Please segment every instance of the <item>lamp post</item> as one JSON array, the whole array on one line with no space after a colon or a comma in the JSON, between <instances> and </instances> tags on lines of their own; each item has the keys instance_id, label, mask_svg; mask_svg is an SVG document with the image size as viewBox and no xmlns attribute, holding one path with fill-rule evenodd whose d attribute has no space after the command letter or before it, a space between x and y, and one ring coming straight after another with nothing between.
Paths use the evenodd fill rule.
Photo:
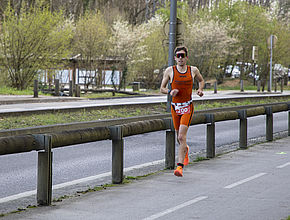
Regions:
<instances>
[{"instance_id":1,"label":"lamp post","mask_svg":"<svg viewBox=\"0 0 290 220\"><path fill-rule=\"evenodd\" d=\"M273 35L269 35L271 36L268 39L268 43L270 51L270 73L269 86L269 90L271 93L272 89L272 64L273 50L273 46L274 48L277 41L277 36Z\"/></svg>"},{"instance_id":2,"label":"lamp post","mask_svg":"<svg viewBox=\"0 0 290 220\"><path fill-rule=\"evenodd\" d=\"M168 66L173 66L174 64L174 51L176 44L176 30L177 12L177 0L171 0L170 10L170 14L169 33L169 47ZM167 98L167 112L170 112L171 106L171 102L172 98L168 93ZM171 87L169 83L168 85L169 89L172 89L169 87Z\"/></svg>"}]
</instances>

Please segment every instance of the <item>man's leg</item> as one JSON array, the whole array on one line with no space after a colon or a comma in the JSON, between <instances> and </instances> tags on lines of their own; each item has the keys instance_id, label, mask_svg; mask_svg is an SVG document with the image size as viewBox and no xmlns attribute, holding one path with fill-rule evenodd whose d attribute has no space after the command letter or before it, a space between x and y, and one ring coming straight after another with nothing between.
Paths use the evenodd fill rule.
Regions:
<instances>
[{"instance_id":1,"label":"man's leg","mask_svg":"<svg viewBox=\"0 0 290 220\"><path fill-rule=\"evenodd\" d=\"M183 176L184 159L187 152L186 136L188 128L188 127L184 125L180 125L179 130L175 132L177 132L177 139L179 144L178 157L178 161L176 170L174 171L174 175L181 177Z\"/></svg>"},{"instance_id":2,"label":"man's leg","mask_svg":"<svg viewBox=\"0 0 290 220\"><path fill-rule=\"evenodd\" d=\"M182 163L184 163L184 159L187 152L187 146L186 139L188 128L188 127L182 124L181 124L179 128L179 131L177 133L178 136L177 136L179 144L178 157L178 163L184 164Z\"/></svg>"}]
</instances>

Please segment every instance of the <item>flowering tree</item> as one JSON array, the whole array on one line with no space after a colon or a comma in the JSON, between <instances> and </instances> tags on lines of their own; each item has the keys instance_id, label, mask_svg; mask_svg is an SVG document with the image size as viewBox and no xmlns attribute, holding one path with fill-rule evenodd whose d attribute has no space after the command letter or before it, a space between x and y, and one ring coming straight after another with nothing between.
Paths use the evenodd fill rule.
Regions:
<instances>
[{"instance_id":1,"label":"flowering tree","mask_svg":"<svg viewBox=\"0 0 290 220\"><path fill-rule=\"evenodd\" d=\"M193 64L191 65L196 65L204 76L205 77L215 76L217 79L219 76L219 72L221 71L218 67L226 61L226 57L230 54L234 57L237 53L237 50L234 49L237 43L237 39L229 36L227 26L221 23L211 20L206 19L202 19L187 25L186 28L185 41L185 45L187 45L190 51L189 54L189 61Z\"/></svg>"},{"instance_id":2,"label":"flowering tree","mask_svg":"<svg viewBox=\"0 0 290 220\"><path fill-rule=\"evenodd\" d=\"M130 80L133 80L137 71L136 66L139 64L150 60L150 57L147 57L148 52L147 51L147 46L144 40L149 37L153 33L156 28L160 28L160 22L156 19L151 19L148 23L144 23L141 25L134 26L130 26L128 22L120 19L119 19L114 22L112 30L113 35L111 39L111 44L112 46L110 51L112 55L121 57L125 59L127 64L127 68L129 69L129 75L124 75L121 77L126 77ZM125 81L122 78L121 81Z\"/></svg>"},{"instance_id":3,"label":"flowering tree","mask_svg":"<svg viewBox=\"0 0 290 220\"><path fill-rule=\"evenodd\" d=\"M143 81L145 88L153 88L155 89L160 87L161 80L163 73L164 68L167 67L167 50L168 52L167 46L163 45L164 39L166 38L163 33L163 27L164 23L160 16L156 16L148 21L149 22L142 25L146 27L144 27L149 34L138 44L135 55L132 59L130 65L130 69L129 69L134 77L134 80Z\"/></svg>"}]
</instances>

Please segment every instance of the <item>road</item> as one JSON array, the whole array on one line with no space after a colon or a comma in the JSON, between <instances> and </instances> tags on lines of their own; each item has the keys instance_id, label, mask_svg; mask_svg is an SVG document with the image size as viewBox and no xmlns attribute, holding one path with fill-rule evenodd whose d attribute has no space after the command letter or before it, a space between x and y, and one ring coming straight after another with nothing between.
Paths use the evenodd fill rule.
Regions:
<instances>
[{"instance_id":1,"label":"road","mask_svg":"<svg viewBox=\"0 0 290 220\"><path fill-rule=\"evenodd\" d=\"M25 98L15 96L13 97L0 95L0 115L3 113L32 111L49 110L63 109L72 108L72 109L77 108L98 107L101 106L115 106L135 104L160 103L166 103L168 97L164 95L141 97L123 98L111 99L98 99L94 100L80 99L71 99L64 101L64 98L57 98L59 102L52 102L53 97L41 97L37 99L27 96L24 104L22 100ZM242 93L233 91L221 91L215 94L211 91L205 91L205 95L203 97L199 97L196 95L192 96L193 101L216 100L238 99L258 97L262 98L273 97L289 97L290 91L284 91L283 94L277 93L271 93L273 94L266 93L246 92ZM8 102L15 103L12 105L8 105L4 102ZM54 100L56 99L54 96ZM34 102L33 104L30 102Z\"/></svg>"},{"instance_id":2,"label":"road","mask_svg":"<svg viewBox=\"0 0 290 220\"><path fill-rule=\"evenodd\" d=\"M290 167L290 151L289 147L290 137L286 137L275 141L262 143L248 149L235 151L219 156L214 159L201 161L197 163L191 164L184 169L184 177L180 178L175 177L171 170L166 170L139 180L135 180L130 184L124 184L112 187L108 187L104 190L92 192L66 199L61 202L54 202L53 205L27 209L26 211L14 213L3 217L3 220L49 220L53 219L70 220L84 219L89 220L132 220L159 220L194 219L211 220L215 219L230 220L286 220L290 213L290 194L289 189L290 181L289 177Z\"/></svg>"},{"instance_id":3,"label":"road","mask_svg":"<svg viewBox=\"0 0 290 220\"><path fill-rule=\"evenodd\" d=\"M53 150L53 184L55 188L61 190L53 195L56 197L69 194L69 189L65 189L64 186L68 187L72 187L71 194L75 190L85 190L92 181L93 186L97 181L105 180L110 182L111 158L111 141L103 141L99 142L72 146ZM15 204L20 205L23 203L15 203L16 200L6 199L23 192L25 196L19 195L14 198L26 199L24 203L35 204L35 197L30 197L26 198L25 195L33 195L36 188L36 182L37 152L31 152L29 153L1 156L0 165L0 174L1 178L0 183L0 213L4 210L10 210ZM165 150L165 132L162 131L140 135L125 138L125 153L124 166L129 170L137 166L141 167L153 161L157 161L156 164L160 164L164 158ZM222 146L238 142L239 132L239 120L232 121L220 122L216 123L216 145L217 149ZM191 154L205 150L206 138L206 129L205 125L196 125L189 128L188 141ZM265 116L257 116L248 119L248 139L265 136ZM274 133L287 130L288 126L288 112L274 113Z\"/></svg>"}]
</instances>

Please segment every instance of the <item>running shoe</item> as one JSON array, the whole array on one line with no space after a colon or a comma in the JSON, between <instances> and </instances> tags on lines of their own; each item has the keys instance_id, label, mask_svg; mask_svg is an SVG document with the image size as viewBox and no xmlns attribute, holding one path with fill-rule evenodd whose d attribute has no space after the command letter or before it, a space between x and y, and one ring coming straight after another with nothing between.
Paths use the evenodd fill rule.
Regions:
<instances>
[{"instance_id":1,"label":"running shoe","mask_svg":"<svg viewBox=\"0 0 290 220\"><path fill-rule=\"evenodd\" d=\"M176 170L174 171L174 175L180 177L184 176L183 175L183 170L182 166L177 166Z\"/></svg>"},{"instance_id":2,"label":"running shoe","mask_svg":"<svg viewBox=\"0 0 290 220\"><path fill-rule=\"evenodd\" d=\"M188 154L189 150L189 146L187 144L187 150L184 160L184 164L186 167L189 163L189 159Z\"/></svg>"}]
</instances>

